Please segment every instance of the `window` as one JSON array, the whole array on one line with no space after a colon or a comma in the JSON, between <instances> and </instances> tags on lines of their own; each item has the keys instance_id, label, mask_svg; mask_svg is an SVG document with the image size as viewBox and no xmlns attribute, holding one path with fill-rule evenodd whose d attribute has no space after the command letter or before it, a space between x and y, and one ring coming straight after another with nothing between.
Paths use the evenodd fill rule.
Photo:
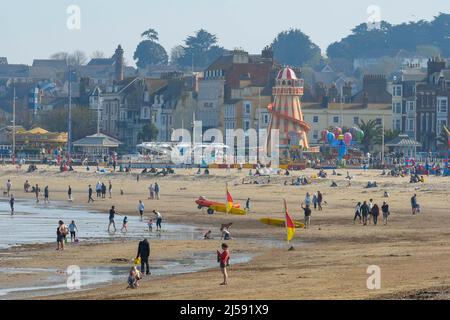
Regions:
<instances>
[{"instance_id":1,"label":"window","mask_svg":"<svg viewBox=\"0 0 450 320\"><path fill-rule=\"evenodd\" d=\"M396 96L402 96L402 86L400 85L395 85L393 88L393 95Z\"/></svg>"},{"instance_id":2,"label":"window","mask_svg":"<svg viewBox=\"0 0 450 320\"><path fill-rule=\"evenodd\" d=\"M359 123L359 117L354 117L353 120L353 124L354 124L358 125Z\"/></svg>"},{"instance_id":3,"label":"window","mask_svg":"<svg viewBox=\"0 0 450 320\"><path fill-rule=\"evenodd\" d=\"M244 130L248 130L250 127L250 121L246 120L244 122Z\"/></svg>"},{"instance_id":4,"label":"window","mask_svg":"<svg viewBox=\"0 0 450 320\"><path fill-rule=\"evenodd\" d=\"M408 119L407 126L407 131L414 131L414 119Z\"/></svg>"},{"instance_id":5,"label":"window","mask_svg":"<svg viewBox=\"0 0 450 320\"><path fill-rule=\"evenodd\" d=\"M339 116L334 116L333 119L333 123L339 123Z\"/></svg>"},{"instance_id":6,"label":"window","mask_svg":"<svg viewBox=\"0 0 450 320\"><path fill-rule=\"evenodd\" d=\"M438 100L438 112L441 113L447 113L448 107L448 103L447 99L442 99Z\"/></svg>"},{"instance_id":7,"label":"window","mask_svg":"<svg viewBox=\"0 0 450 320\"><path fill-rule=\"evenodd\" d=\"M400 102L397 102L393 103L393 112L397 114L401 114L402 112L402 106Z\"/></svg>"},{"instance_id":8,"label":"window","mask_svg":"<svg viewBox=\"0 0 450 320\"><path fill-rule=\"evenodd\" d=\"M376 118L375 121L376 124L378 125L382 125L382 119L380 118Z\"/></svg>"},{"instance_id":9,"label":"window","mask_svg":"<svg viewBox=\"0 0 450 320\"><path fill-rule=\"evenodd\" d=\"M313 123L318 123L319 118L317 117L319 116L313 116Z\"/></svg>"},{"instance_id":10,"label":"window","mask_svg":"<svg viewBox=\"0 0 450 320\"><path fill-rule=\"evenodd\" d=\"M313 139L317 140L319 135L318 130L314 130L313 133Z\"/></svg>"},{"instance_id":11,"label":"window","mask_svg":"<svg viewBox=\"0 0 450 320\"><path fill-rule=\"evenodd\" d=\"M395 122L395 130L400 131L401 131L401 124L400 119L396 119Z\"/></svg>"},{"instance_id":12,"label":"window","mask_svg":"<svg viewBox=\"0 0 450 320\"><path fill-rule=\"evenodd\" d=\"M407 103L406 101L407 112L414 112L414 102L412 101L408 101Z\"/></svg>"},{"instance_id":13,"label":"window","mask_svg":"<svg viewBox=\"0 0 450 320\"><path fill-rule=\"evenodd\" d=\"M264 124L268 124L269 122L269 115L268 114L264 114L263 118L263 122Z\"/></svg>"},{"instance_id":14,"label":"window","mask_svg":"<svg viewBox=\"0 0 450 320\"><path fill-rule=\"evenodd\" d=\"M247 102L246 104L245 102L244 108L245 108L244 110L245 114L250 114L251 112L251 104Z\"/></svg>"}]
</instances>

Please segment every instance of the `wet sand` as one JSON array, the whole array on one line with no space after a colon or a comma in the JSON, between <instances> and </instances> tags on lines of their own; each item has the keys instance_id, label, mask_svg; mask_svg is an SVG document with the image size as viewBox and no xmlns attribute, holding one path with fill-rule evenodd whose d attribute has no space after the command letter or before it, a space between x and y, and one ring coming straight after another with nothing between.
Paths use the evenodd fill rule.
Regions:
<instances>
[{"instance_id":1,"label":"wet sand","mask_svg":"<svg viewBox=\"0 0 450 320\"><path fill-rule=\"evenodd\" d=\"M7 179L11 178L16 199L33 199L34 195L23 193L23 184L26 179L43 187L49 185L51 200L67 201L67 184L72 186L76 205L86 206L90 210L104 213L107 228L107 213L111 205L116 205L118 212L136 216L138 200L144 200L147 214L155 208L163 214L164 223L199 226L202 232L211 229L215 238L219 237L220 223L233 222L232 235L235 239L229 242L231 253L245 253L253 256L250 263L232 264L229 270L230 279L228 287L218 286L222 279L218 268L167 277L151 277L142 281L139 290L126 290L126 274L123 283L114 283L97 289L63 294L50 298L73 299L344 299L365 299L397 297L419 290L450 287L450 274L447 269L450 262L450 226L448 204L450 177L429 177L424 184L409 184L409 178L395 178L379 175L380 171L349 170L355 177L350 188L345 180L346 170L337 170L343 175L317 180L307 186L284 186L283 182L299 175L313 176L315 170L294 172L288 177L272 177L270 184L241 184L243 178L247 179L248 170L227 174L226 170L211 170L211 176L194 176L195 170L178 170L176 175L164 177L141 176L138 183L135 174L118 174L110 175L89 173L80 168L76 172L60 173L53 167L39 166L39 172L30 174L15 171L11 166L0 167L0 181L3 187ZM88 268L110 265L113 258L131 259L135 254L137 242L124 240L107 243L82 243L68 247L64 252L54 251L55 245L30 245L0 251L0 268L19 267L61 269L73 264ZM282 198L286 198L290 213L297 219L303 219L300 204L307 191L312 193L318 190L322 192L327 203L322 212L313 211L311 229L298 230L293 243L295 251L287 251L284 229L261 224L258 219L264 217L283 217ZM219 248L221 240L152 240L152 260L179 259L191 252L213 253ZM355 202L372 198L381 206L385 189L390 193L389 202L392 214L388 225L368 226L354 225L352 220ZM225 181L229 181L229 188L235 200L243 205L248 196L251 200L251 213L246 216L234 216L218 213L211 215L197 209L194 200L201 195L216 200L224 199ZM99 200L87 205L87 184L95 185L98 180L113 182L113 199ZM381 290L367 290L367 268L370 264L381 267ZM157 181L161 186L161 200L147 200L149 184ZM410 197L416 192L423 214L412 216L410 212ZM0 288L11 282L11 275L0 274ZM15 280L25 284L32 275L13 276ZM379 187L371 189L363 188L369 180L376 180ZM329 188L333 179L341 187ZM124 195L120 196L120 189L124 189Z\"/></svg>"}]
</instances>

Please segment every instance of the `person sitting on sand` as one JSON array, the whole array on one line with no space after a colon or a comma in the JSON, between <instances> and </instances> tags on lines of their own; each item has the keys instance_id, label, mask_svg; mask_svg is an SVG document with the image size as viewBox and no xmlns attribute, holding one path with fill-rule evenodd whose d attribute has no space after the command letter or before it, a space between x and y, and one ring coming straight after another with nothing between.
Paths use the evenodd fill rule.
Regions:
<instances>
[{"instance_id":1,"label":"person sitting on sand","mask_svg":"<svg viewBox=\"0 0 450 320\"><path fill-rule=\"evenodd\" d=\"M385 190L383 197L387 198L390 197L389 193L386 191Z\"/></svg>"},{"instance_id":2,"label":"person sitting on sand","mask_svg":"<svg viewBox=\"0 0 450 320\"><path fill-rule=\"evenodd\" d=\"M214 239L212 238L212 234L211 230L208 230L204 235L204 239L207 240Z\"/></svg>"},{"instance_id":3,"label":"person sitting on sand","mask_svg":"<svg viewBox=\"0 0 450 320\"><path fill-rule=\"evenodd\" d=\"M128 278L128 285L127 289L137 289L139 286L139 281L141 278L141 274L137 268L136 266L133 266L130 271Z\"/></svg>"}]
</instances>

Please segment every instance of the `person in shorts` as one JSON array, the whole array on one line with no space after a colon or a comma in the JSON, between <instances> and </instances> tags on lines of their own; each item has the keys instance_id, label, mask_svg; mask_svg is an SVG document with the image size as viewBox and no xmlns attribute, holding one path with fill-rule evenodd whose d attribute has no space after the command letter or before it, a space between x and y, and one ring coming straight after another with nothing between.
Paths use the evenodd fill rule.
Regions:
<instances>
[{"instance_id":1,"label":"person in shorts","mask_svg":"<svg viewBox=\"0 0 450 320\"><path fill-rule=\"evenodd\" d=\"M228 249L228 245L224 242L221 246L223 252L217 251L217 256L221 271L223 275L223 282L219 285L227 285L228 278L227 269L229 265L230 254Z\"/></svg>"}]
</instances>

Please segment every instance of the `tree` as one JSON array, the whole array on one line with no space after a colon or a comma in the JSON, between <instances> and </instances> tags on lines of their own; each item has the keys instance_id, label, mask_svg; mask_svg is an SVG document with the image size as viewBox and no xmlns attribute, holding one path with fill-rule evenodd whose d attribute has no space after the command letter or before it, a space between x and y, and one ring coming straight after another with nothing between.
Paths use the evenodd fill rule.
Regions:
<instances>
[{"instance_id":1,"label":"tree","mask_svg":"<svg viewBox=\"0 0 450 320\"><path fill-rule=\"evenodd\" d=\"M72 108L72 127L73 141L80 139L88 135L94 134L96 131L96 126L97 116L96 112L89 112L87 107L78 106ZM44 111L40 113L36 124L52 132L67 132L68 120L68 112L67 108L58 108L51 111Z\"/></svg>"},{"instance_id":2,"label":"tree","mask_svg":"<svg viewBox=\"0 0 450 320\"><path fill-rule=\"evenodd\" d=\"M145 68L149 66L168 65L168 56L166 51L158 42L158 33L154 29L150 29L141 33L141 37L145 39L139 43L134 54L133 58L136 62L136 65L140 68Z\"/></svg>"},{"instance_id":3,"label":"tree","mask_svg":"<svg viewBox=\"0 0 450 320\"><path fill-rule=\"evenodd\" d=\"M159 40L158 32L155 30L150 28L142 33L141 36L143 38L154 42L158 42Z\"/></svg>"},{"instance_id":4,"label":"tree","mask_svg":"<svg viewBox=\"0 0 450 320\"><path fill-rule=\"evenodd\" d=\"M289 29L291 30L279 33L272 43L272 47L274 52L274 58L281 64L300 67L311 61L310 67L314 67L322 60L320 48L310 40L310 38L299 29Z\"/></svg>"},{"instance_id":5,"label":"tree","mask_svg":"<svg viewBox=\"0 0 450 320\"><path fill-rule=\"evenodd\" d=\"M441 147L441 148L445 150L445 149L449 147L448 145L449 135L447 131L445 126L443 126L441 130L440 134L437 138L437 145Z\"/></svg>"},{"instance_id":6,"label":"tree","mask_svg":"<svg viewBox=\"0 0 450 320\"><path fill-rule=\"evenodd\" d=\"M216 44L217 42L217 37L203 29L201 29L196 32L194 36L189 36L185 41L185 46L177 49L181 55L176 59L176 63L181 66L185 67L189 67L193 65L197 67L206 67L219 57L224 54L224 49ZM184 50L181 52L181 48Z\"/></svg>"},{"instance_id":7,"label":"tree","mask_svg":"<svg viewBox=\"0 0 450 320\"><path fill-rule=\"evenodd\" d=\"M154 124L153 123L149 124L145 124L142 130L138 135L138 138L139 142L148 142L153 141L157 138L158 134L158 130Z\"/></svg>"},{"instance_id":8,"label":"tree","mask_svg":"<svg viewBox=\"0 0 450 320\"><path fill-rule=\"evenodd\" d=\"M185 52L183 46L179 45L174 47L171 49L170 59L170 63L173 64L177 64L177 61L183 56Z\"/></svg>"},{"instance_id":9,"label":"tree","mask_svg":"<svg viewBox=\"0 0 450 320\"><path fill-rule=\"evenodd\" d=\"M84 52L79 50L76 50L72 53L64 52L58 52L50 56L51 59L61 60L65 60L67 64L74 66L78 66L86 64L87 60L87 56Z\"/></svg>"},{"instance_id":10,"label":"tree","mask_svg":"<svg viewBox=\"0 0 450 320\"><path fill-rule=\"evenodd\" d=\"M400 133L400 131L396 130L386 130L384 134L384 138L385 142L388 142L398 137Z\"/></svg>"},{"instance_id":11,"label":"tree","mask_svg":"<svg viewBox=\"0 0 450 320\"><path fill-rule=\"evenodd\" d=\"M370 120L366 122L363 120L361 120L358 125L360 129L364 132L364 136L361 142L364 152L372 152L374 145L381 145L383 131L382 126L377 124L375 120Z\"/></svg>"},{"instance_id":12,"label":"tree","mask_svg":"<svg viewBox=\"0 0 450 320\"><path fill-rule=\"evenodd\" d=\"M94 51L91 55L91 59L94 59L105 58L106 56L104 52L100 51L96 50L98 51Z\"/></svg>"},{"instance_id":13,"label":"tree","mask_svg":"<svg viewBox=\"0 0 450 320\"><path fill-rule=\"evenodd\" d=\"M327 49L327 56L331 58L343 58L352 60L356 58L376 58L386 56L394 57L400 52L405 51L411 54L417 54L426 56L435 55L440 51L445 56L450 56L450 50L449 31L450 27L450 14L441 13L431 21L427 21L423 20L396 25L392 25L383 20L380 24L380 28L368 28L367 24L363 23L357 26L353 29L351 34L337 42L332 43Z\"/></svg>"}]
</instances>

